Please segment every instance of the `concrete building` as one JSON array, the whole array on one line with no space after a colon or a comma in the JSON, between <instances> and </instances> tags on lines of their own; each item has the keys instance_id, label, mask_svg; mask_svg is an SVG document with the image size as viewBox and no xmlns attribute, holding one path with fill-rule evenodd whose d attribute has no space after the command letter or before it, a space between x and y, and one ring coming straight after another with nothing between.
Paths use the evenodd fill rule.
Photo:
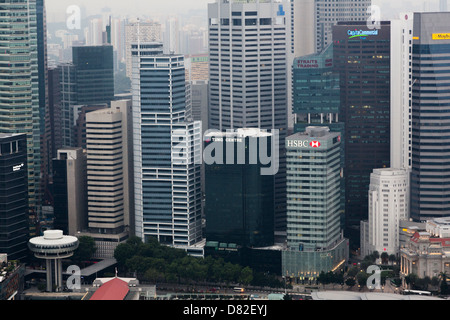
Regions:
<instances>
[{"instance_id":1,"label":"concrete building","mask_svg":"<svg viewBox=\"0 0 450 320\"><path fill-rule=\"evenodd\" d=\"M428 232L416 232L410 239L408 245L400 251L401 266L400 271L403 278L408 275L413 274L417 275L420 278L431 277L429 278L438 277L442 273L448 274L450 271L450 238L438 238L434 237Z\"/></svg>"},{"instance_id":2,"label":"concrete building","mask_svg":"<svg viewBox=\"0 0 450 320\"><path fill-rule=\"evenodd\" d=\"M162 42L162 33L161 24L155 22L141 21L131 21L125 25L125 51L126 73L127 77L132 78L132 44L138 42L138 41L142 43L147 42Z\"/></svg>"},{"instance_id":3,"label":"concrete building","mask_svg":"<svg viewBox=\"0 0 450 320\"><path fill-rule=\"evenodd\" d=\"M117 245L127 239L133 226L134 220L132 212L134 204L133 193L131 189L133 179L131 170L132 158L132 109L131 100L112 101L111 108L91 112L86 114L87 158L87 187L88 217L87 230L82 230L81 234L93 237L96 242L97 248L96 256L100 258L111 258Z\"/></svg>"},{"instance_id":4,"label":"concrete building","mask_svg":"<svg viewBox=\"0 0 450 320\"><path fill-rule=\"evenodd\" d=\"M369 189L369 213L368 220L362 222L361 231L361 256L366 256L375 251L380 253L384 252L396 255L399 253L400 245L400 220L409 220L409 174L408 170L397 169L375 169L371 176L371 183Z\"/></svg>"}]
</instances>

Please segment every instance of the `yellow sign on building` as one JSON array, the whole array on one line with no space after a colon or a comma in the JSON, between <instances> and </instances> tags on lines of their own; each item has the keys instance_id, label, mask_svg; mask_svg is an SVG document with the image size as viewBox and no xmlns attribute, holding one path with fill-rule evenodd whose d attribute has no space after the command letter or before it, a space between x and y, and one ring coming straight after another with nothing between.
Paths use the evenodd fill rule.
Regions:
<instances>
[{"instance_id":1,"label":"yellow sign on building","mask_svg":"<svg viewBox=\"0 0 450 320\"><path fill-rule=\"evenodd\" d=\"M435 40L450 40L450 33L435 33L437 34L432 34L432 39Z\"/></svg>"}]
</instances>

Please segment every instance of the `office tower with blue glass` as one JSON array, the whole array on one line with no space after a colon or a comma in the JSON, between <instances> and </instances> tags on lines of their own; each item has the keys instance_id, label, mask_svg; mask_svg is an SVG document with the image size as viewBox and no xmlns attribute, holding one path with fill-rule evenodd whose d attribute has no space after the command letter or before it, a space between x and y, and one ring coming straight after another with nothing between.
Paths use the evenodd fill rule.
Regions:
<instances>
[{"instance_id":1,"label":"office tower with blue glass","mask_svg":"<svg viewBox=\"0 0 450 320\"><path fill-rule=\"evenodd\" d=\"M414 13L414 20L412 66L413 70L412 111L412 164L411 187L411 218L417 221L425 221L433 218L450 216L450 169L448 165L449 161L450 135L450 124L447 119L450 112L450 95L448 90L450 67L450 26L449 22L450 12L441 13Z\"/></svg>"},{"instance_id":2,"label":"office tower with blue glass","mask_svg":"<svg viewBox=\"0 0 450 320\"><path fill-rule=\"evenodd\" d=\"M8 258L12 260L24 260L28 255L27 244L29 237L28 214L28 185L27 162L27 135L23 134L0 134L0 252L8 254Z\"/></svg>"},{"instance_id":3,"label":"office tower with blue glass","mask_svg":"<svg viewBox=\"0 0 450 320\"><path fill-rule=\"evenodd\" d=\"M38 63L38 53L36 13L36 0L26 0L12 1L8 0L2 2L0 9L0 20L2 32L0 34L0 49L1 55L0 68L4 74L0 80L0 133L11 134L26 133L28 138L28 157L27 166L29 183L28 187L30 215L30 223L34 224L37 220L37 216L39 212L41 161L40 149L41 145L39 94ZM34 227L30 226L30 234L35 233Z\"/></svg>"},{"instance_id":4,"label":"office tower with blue glass","mask_svg":"<svg viewBox=\"0 0 450 320\"><path fill-rule=\"evenodd\" d=\"M321 271L327 272L344 265L348 257L348 240L343 237L340 218L341 204L340 198L341 151L341 138L340 133L331 133L328 127L308 127L304 132L295 134L286 138L287 158L287 248L282 252L283 262L283 275L297 277L317 277Z\"/></svg>"},{"instance_id":5,"label":"office tower with blue glass","mask_svg":"<svg viewBox=\"0 0 450 320\"><path fill-rule=\"evenodd\" d=\"M184 57L180 55L152 55L152 45L139 43L132 48L133 62L132 84L133 90L133 133L134 155L135 235L145 241L150 237L154 237L162 244L184 249L191 254L203 256L203 248L196 245L202 240L201 204L202 199L201 188L201 122L185 122L186 102L186 90Z\"/></svg>"},{"instance_id":6,"label":"office tower with blue glass","mask_svg":"<svg viewBox=\"0 0 450 320\"><path fill-rule=\"evenodd\" d=\"M208 6L210 64L209 128L224 131L228 129L255 128L270 130L275 129L280 131L280 139L282 142L287 135L288 121L288 53L290 49L289 43L289 13L290 3L286 1L265 0L231 1L218 0ZM286 192L285 188L286 170L284 145L280 143L280 171L274 178L275 197L274 201L275 223L276 231L285 231L286 221Z\"/></svg>"},{"instance_id":7,"label":"office tower with blue glass","mask_svg":"<svg viewBox=\"0 0 450 320\"><path fill-rule=\"evenodd\" d=\"M62 130L64 147L73 147L76 145L75 140L74 128L76 124L77 115L74 111L74 106L85 105L110 104L114 97L114 74L113 47L110 45L101 45L99 46L80 46L72 48L73 61L70 63L61 64L60 69L62 115L63 121Z\"/></svg>"}]
</instances>

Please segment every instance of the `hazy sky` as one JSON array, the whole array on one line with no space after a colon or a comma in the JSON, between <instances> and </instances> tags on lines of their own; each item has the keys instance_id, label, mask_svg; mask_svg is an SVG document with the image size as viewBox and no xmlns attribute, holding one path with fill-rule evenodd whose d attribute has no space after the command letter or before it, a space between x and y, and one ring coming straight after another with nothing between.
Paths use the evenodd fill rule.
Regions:
<instances>
[{"instance_id":1,"label":"hazy sky","mask_svg":"<svg viewBox=\"0 0 450 320\"><path fill-rule=\"evenodd\" d=\"M128 14L132 16L137 15L156 16L161 15L187 13L192 9L197 10L206 9L208 3L215 1L213 0L46 0L47 14L50 22L57 21L65 21L67 16L66 9L71 5L85 6L88 15L96 13L100 13L102 8L110 6L112 15L117 15ZM383 18L391 18L392 13L401 9L403 11L423 11L425 2L429 10L437 10L438 6L439 0L373 0L373 4L381 6Z\"/></svg>"}]
</instances>

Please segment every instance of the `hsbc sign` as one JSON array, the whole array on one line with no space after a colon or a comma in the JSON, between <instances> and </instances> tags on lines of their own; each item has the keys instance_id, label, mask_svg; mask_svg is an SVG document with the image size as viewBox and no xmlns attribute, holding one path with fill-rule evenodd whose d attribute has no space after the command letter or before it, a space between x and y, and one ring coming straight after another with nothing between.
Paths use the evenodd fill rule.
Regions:
<instances>
[{"instance_id":1,"label":"hsbc sign","mask_svg":"<svg viewBox=\"0 0 450 320\"><path fill-rule=\"evenodd\" d=\"M290 148L294 147L295 148L317 148L321 147L321 143L319 141L301 140L287 140L287 147Z\"/></svg>"}]
</instances>

